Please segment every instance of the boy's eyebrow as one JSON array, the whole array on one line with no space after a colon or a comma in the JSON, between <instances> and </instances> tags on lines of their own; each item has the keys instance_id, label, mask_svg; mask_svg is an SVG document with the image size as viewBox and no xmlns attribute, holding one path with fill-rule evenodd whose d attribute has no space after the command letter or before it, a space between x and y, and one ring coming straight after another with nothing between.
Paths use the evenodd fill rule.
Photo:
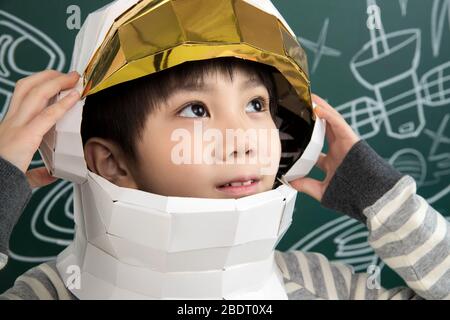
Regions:
<instances>
[{"instance_id":1,"label":"boy's eyebrow","mask_svg":"<svg viewBox=\"0 0 450 320\"><path fill-rule=\"evenodd\" d=\"M177 91L213 91L213 86L204 82L186 82L178 85L175 89ZM241 83L239 87L241 90L245 89L249 89L261 86L265 86L264 85L259 79L252 77L251 78L247 78L247 80L242 82Z\"/></svg>"}]
</instances>

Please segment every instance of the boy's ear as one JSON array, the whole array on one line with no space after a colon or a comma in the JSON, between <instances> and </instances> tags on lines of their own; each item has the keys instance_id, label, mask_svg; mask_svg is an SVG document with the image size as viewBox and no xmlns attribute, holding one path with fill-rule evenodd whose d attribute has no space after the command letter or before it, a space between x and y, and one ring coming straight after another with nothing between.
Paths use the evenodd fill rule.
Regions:
<instances>
[{"instance_id":1,"label":"boy's ear","mask_svg":"<svg viewBox=\"0 0 450 320\"><path fill-rule=\"evenodd\" d=\"M114 142L101 138L94 137L89 139L84 146L85 159L89 170L101 176L117 186L137 189L137 185L131 173L126 156L120 147Z\"/></svg>"}]
</instances>

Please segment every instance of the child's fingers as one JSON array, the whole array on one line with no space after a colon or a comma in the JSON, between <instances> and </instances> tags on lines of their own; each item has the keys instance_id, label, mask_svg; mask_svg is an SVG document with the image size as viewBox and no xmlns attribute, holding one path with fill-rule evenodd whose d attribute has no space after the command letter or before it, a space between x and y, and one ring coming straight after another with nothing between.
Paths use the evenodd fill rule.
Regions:
<instances>
[{"instance_id":1,"label":"child's fingers","mask_svg":"<svg viewBox=\"0 0 450 320\"><path fill-rule=\"evenodd\" d=\"M324 119L331 124L333 128L337 128L342 127L345 121L340 114L327 104L318 103L316 102L317 106L314 110L315 114L319 116L319 118Z\"/></svg>"},{"instance_id":2,"label":"child's fingers","mask_svg":"<svg viewBox=\"0 0 450 320\"><path fill-rule=\"evenodd\" d=\"M69 94L60 100L56 103L46 108L36 117L30 122L30 131L40 136L44 136L56 123L68 110L76 104L80 97L80 93L76 90L72 90Z\"/></svg>"},{"instance_id":3,"label":"child's fingers","mask_svg":"<svg viewBox=\"0 0 450 320\"><path fill-rule=\"evenodd\" d=\"M323 99L319 96L315 94L312 94L312 99L317 105L321 106L332 113L333 113L338 116L340 116L340 113L331 106L327 101Z\"/></svg>"},{"instance_id":4,"label":"child's fingers","mask_svg":"<svg viewBox=\"0 0 450 320\"><path fill-rule=\"evenodd\" d=\"M336 134L335 136L332 125L327 121L326 124L326 130L325 135L329 145L331 145L335 142L336 138Z\"/></svg>"},{"instance_id":5,"label":"child's fingers","mask_svg":"<svg viewBox=\"0 0 450 320\"><path fill-rule=\"evenodd\" d=\"M290 185L297 190L297 191L302 192L307 194L315 199L320 202L323 194L323 183L320 181L310 178L306 177L308 178L300 178L290 182Z\"/></svg>"},{"instance_id":6,"label":"child's fingers","mask_svg":"<svg viewBox=\"0 0 450 320\"><path fill-rule=\"evenodd\" d=\"M25 78L20 79L16 82L14 91L5 119L6 119L15 113L19 108L24 98L29 92L33 88L40 84L56 78L62 74L61 72L54 70L44 70L46 71L39 72Z\"/></svg>"},{"instance_id":7,"label":"child's fingers","mask_svg":"<svg viewBox=\"0 0 450 320\"><path fill-rule=\"evenodd\" d=\"M347 123L343 117L333 108L329 104L325 102L320 98L314 95L314 100L317 104L317 106L314 110L315 113L319 118L324 119L330 124L330 128L333 132L335 138L339 137L342 138L346 138L350 135L353 135L353 131L351 127Z\"/></svg>"},{"instance_id":8,"label":"child's fingers","mask_svg":"<svg viewBox=\"0 0 450 320\"><path fill-rule=\"evenodd\" d=\"M325 163L326 161L326 156L328 156L324 153L322 151L321 154L319 156L318 160L316 164L316 166L324 172L326 172L326 167Z\"/></svg>"},{"instance_id":9,"label":"child's fingers","mask_svg":"<svg viewBox=\"0 0 450 320\"><path fill-rule=\"evenodd\" d=\"M23 109L16 112L16 116L13 121L18 124L23 124L27 123L40 113L43 109L47 107L51 98L55 96L62 91L74 87L78 81L79 75L75 72L68 74L62 74L59 76L32 88L24 98L20 108Z\"/></svg>"},{"instance_id":10,"label":"child's fingers","mask_svg":"<svg viewBox=\"0 0 450 320\"><path fill-rule=\"evenodd\" d=\"M33 169L26 172L27 179L29 183L31 188L42 187L54 182L58 179L50 175L45 167L41 167L39 168Z\"/></svg>"}]
</instances>

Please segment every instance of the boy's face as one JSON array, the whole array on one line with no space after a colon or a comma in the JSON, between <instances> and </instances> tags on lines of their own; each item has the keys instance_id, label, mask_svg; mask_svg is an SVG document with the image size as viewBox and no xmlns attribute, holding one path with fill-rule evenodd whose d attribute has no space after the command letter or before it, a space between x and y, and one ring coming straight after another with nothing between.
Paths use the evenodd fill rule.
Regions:
<instances>
[{"instance_id":1,"label":"boy's face","mask_svg":"<svg viewBox=\"0 0 450 320\"><path fill-rule=\"evenodd\" d=\"M277 130L269 109L269 94L267 88L255 77L236 68L232 81L228 75L216 72L205 75L204 82L205 86L201 88L179 88L173 92L164 105L154 109L146 122L142 137L137 144L138 161L130 170L137 187L142 190L166 196L214 198L237 198L270 190L273 186L281 155L281 145Z\"/></svg>"}]
</instances>

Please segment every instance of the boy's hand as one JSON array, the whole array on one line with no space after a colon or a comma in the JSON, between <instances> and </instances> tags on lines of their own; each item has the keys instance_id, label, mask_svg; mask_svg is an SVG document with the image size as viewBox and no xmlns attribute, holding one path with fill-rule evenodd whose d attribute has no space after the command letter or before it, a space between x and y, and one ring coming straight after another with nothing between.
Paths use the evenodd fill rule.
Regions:
<instances>
[{"instance_id":1,"label":"boy's hand","mask_svg":"<svg viewBox=\"0 0 450 320\"><path fill-rule=\"evenodd\" d=\"M348 124L342 116L325 101L316 95L312 95L312 99L317 105L313 112L320 118L326 120L326 138L328 142L329 149L328 154L321 154L316 165L326 173L326 177L322 182L311 178L300 178L290 182L290 185L300 192L303 192L314 198L320 202L322 197L337 169L354 144L360 140L360 139Z\"/></svg>"},{"instance_id":2,"label":"boy's hand","mask_svg":"<svg viewBox=\"0 0 450 320\"><path fill-rule=\"evenodd\" d=\"M61 91L73 88L77 83L80 77L77 72L65 74L52 70L45 70L20 80L16 84L7 114L0 124L0 156L19 168L22 172L26 173L29 182L32 187L43 186L56 180L47 173L46 168L39 168L26 172L44 136L56 123L80 98L80 94L75 90L59 101L49 106L49 100L54 97Z\"/></svg>"}]
</instances>

